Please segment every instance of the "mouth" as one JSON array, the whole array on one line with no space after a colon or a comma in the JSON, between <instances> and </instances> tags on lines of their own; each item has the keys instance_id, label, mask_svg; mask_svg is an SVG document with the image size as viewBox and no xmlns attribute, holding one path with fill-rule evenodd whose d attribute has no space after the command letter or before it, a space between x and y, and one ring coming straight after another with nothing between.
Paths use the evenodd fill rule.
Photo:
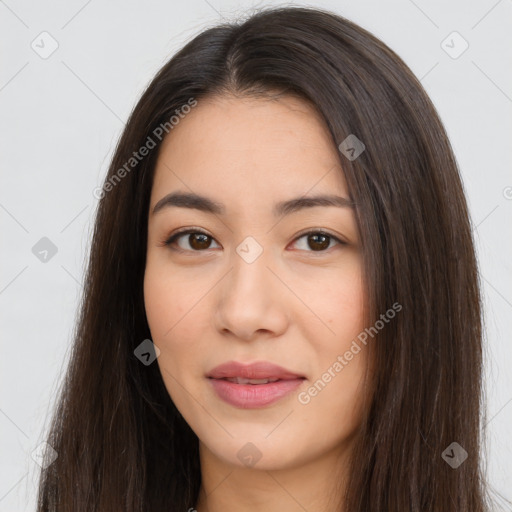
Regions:
<instances>
[{"instance_id":1,"label":"mouth","mask_svg":"<svg viewBox=\"0 0 512 512\"><path fill-rule=\"evenodd\" d=\"M243 409L250 409L266 407L286 397L306 380L305 376L292 372L272 363L262 362L245 365L235 362L229 362L215 368L206 376L218 398L232 406Z\"/></svg>"}]
</instances>

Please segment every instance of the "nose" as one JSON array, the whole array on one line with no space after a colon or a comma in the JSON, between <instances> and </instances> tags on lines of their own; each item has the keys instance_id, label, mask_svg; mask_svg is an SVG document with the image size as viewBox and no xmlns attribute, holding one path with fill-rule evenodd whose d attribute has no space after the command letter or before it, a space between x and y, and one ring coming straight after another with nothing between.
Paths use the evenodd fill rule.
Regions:
<instances>
[{"instance_id":1,"label":"nose","mask_svg":"<svg viewBox=\"0 0 512 512\"><path fill-rule=\"evenodd\" d=\"M272 264L264 251L255 261L249 263L236 253L233 258L233 266L217 288L215 319L216 328L225 335L230 333L233 338L248 341L262 336L273 337L281 335L287 328L290 316L287 306L290 302L289 291L271 268Z\"/></svg>"}]
</instances>

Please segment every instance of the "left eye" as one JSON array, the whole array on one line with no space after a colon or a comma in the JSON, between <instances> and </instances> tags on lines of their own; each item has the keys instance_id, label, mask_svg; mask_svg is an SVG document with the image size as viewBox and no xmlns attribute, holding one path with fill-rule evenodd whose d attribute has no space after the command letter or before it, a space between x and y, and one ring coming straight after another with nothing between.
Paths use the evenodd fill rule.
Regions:
<instances>
[{"instance_id":1,"label":"left eye","mask_svg":"<svg viewBox=\"0 0 512 512\"><path fill-rule=\"evenodd\" d=\"M296 242L306 237L306 244L314 250L307 252L325 252L325 250L331 248L331 242L334 242L340 245L347 245L338 238L328 233L321 231L309 231L296 238Z\"/></svg>"},{"instance_id":2,"label":"left eye","mask_svg":"<svg viewBox=\"0 0 512 512\"><path fill-rule=\"evenodd\" d=\"M178 245L177 251L190 251L189 248L181 246L178 242L182 238L188 235L187 241L193 252L202 252L206 249L210 248L211 242L215 239L206 233L196 230L185 230L172 235L162 244L166 246ZM298 248L301 250L305 250L308 252L323 252L332 247L331 242L334 242L340 245L346 245L346 243L333 235L322 231L309 231L301 235L294 240L294 243L302 239L306 238L306 243L312 250Z\"/></svg>"}]
</instances>

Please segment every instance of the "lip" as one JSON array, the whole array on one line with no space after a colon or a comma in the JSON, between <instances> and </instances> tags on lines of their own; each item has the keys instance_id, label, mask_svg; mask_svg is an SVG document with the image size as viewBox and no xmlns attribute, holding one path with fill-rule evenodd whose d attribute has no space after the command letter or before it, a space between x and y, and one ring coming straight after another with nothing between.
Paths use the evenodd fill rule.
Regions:
<instances>
[{"instance_id":1,"label":"lip","mask_svg":"<svg viewBox=\"0 0 512 512\"><path fill-rule=\"evenodd\" d=\"M275 364L265 361L257 362L249 364L244 364L234 361L229 361L216 367L207 374L207 377L217 379L239 377L253 379L262 379L266 378L273 379L288 380L304 378L304 376L293 372Z\"/></svg>"},{"instance_id":2,"label":"lip","mask_svg":"<svg viewBox=\"0 0 512 512\"><path fill-rule=\"evenodd\" d=\"M246 365L234 361L230 361L214 368L207 376L212 387L219 398L231 405L242 409L259 408L273 404L291 393L304 381L305 377L269 362L258 362ZM223 379L238 377L250 379L281 379L276 381L263 384L239 384Z\"/></svg>"}]
</instances>

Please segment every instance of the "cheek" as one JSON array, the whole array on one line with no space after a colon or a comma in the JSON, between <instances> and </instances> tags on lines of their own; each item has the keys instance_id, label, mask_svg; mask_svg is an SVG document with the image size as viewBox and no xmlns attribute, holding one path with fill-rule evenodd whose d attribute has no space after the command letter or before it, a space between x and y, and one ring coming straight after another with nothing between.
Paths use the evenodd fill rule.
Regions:
<instances>
[{"instance_id":1,"label":"cheek","mask_svg":"<svg viewBox=\"0 0 512 512\"><path fill-rule=\"evenodd\" d=\"M159 333L159 325L161 325L164 316L166 300L164 291L165 289L157 278L157 273L153 267L148 264L145 269L144 282L144 302L147 320L152 334L154 337L158 331Z\"/></svg>"},{"instance_id":2,"label":"cheek","mask_svg":"<svg viewBox=\"0 0 512 512\"><path fill-rule=\"evenodd\" d=\"M368 347L357 338L365 330L364 317L365 293L358 263L337 274L336 279L330 279L321 290L317 287L312 287L308 296L311 307L327 326L318 331L318 322L308 328L307 338L314 344L314 352L318 362L316 378L320 380L317 386L318 394L314 401L320 410L335 410L342 415L353 410L353 418L350 414L346 419L356 420L359 415L357 407L360 401L368 359Z\"/></svg>"},{"instance_id":3,"label":"cheek","mask_svg":"<svg viewBox=\"0 0 512 512\"><path fill-rule=\"evenodd\" d=\"M191 291L191 283L185 283L181 284L174 279L168 278L168 272L154 265L146 267L144 279L144 300L146 315L151 333L154 338L154 342L158 341L163 342L170 337L186 316L187 311L191 309L193 305L193 294ZM188 302L191 305L187 308Z\"/></svg>"},{"instance_id":4,"label":"cheek","mask_svg":"<svg viewBox=\"0 0 512 512\"><path fill-rule=\"evenodd\" d=\"M153 266L147 266L144 281L144 300L147 320L151 335L151 339L161 352L156 361L158 365L165 385L171 396L175 386L180 360L184 355L177 344L172 341L176 339L176 332L180 327L179 318L183 318L184 310L180 300L181 295L177 291L163 276L164 274Z\"/></svg>"},{"instance_id":5,"label":"cheek","mask_svg":"<svg viewBox=\"0 0 512 512\"><path fill-rule=\"evenodd\" d=\"M323 351L330 352L334 349L341 350L346 345L350 345L352 338L358 335L364 328L364 309L365 299L362 279L358 263L354 262L353 264L334 272L304 280L302 295L307 298L306 304L315 314L319 322L324 324L321 335ZM319 339L318 334L311 339ZM317 328L318 323L314 322Z\"/></svg>"},{"instance_id":6,"label":"cheek","mask_svg":"<svg viewBox=\"0 0 512 512\"><path fill-rule=\"evenodd\" d=\"M167 277L164 271L154 266L147 266L144 280L144 296L146 315L153 343L159 348L160 354L157 360L165 384L170 394L175 395L178 386L177 382L182 383L194 377L194 369L197 365L197 355L200 351L201 336L200 332L204 324L200 319L205 317L205 301L198 301L198 297L204 295L205 291L203 286L195 284L189 280L183 280Z\"/></svg>"}]
</instances>

